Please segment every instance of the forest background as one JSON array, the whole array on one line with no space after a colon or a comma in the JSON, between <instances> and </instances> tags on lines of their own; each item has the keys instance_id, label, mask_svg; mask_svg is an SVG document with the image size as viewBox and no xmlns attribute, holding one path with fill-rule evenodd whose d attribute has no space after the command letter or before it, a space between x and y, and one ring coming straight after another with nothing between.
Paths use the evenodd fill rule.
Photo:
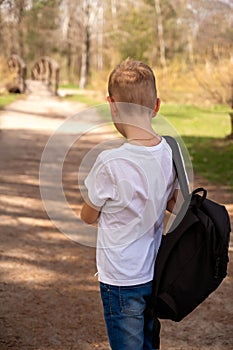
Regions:
<instances>
[{"instance_id":1,"label":"forest background","mask_svg":"<svg viewBox=\"0 0 233 350\"><path fill-rule=\"evenodd\" d=\"M62 83L97 89L105 94L106 88L106 81L109 70L119 62L129 56L144 61L153 67L157 75L160 94L163 101L174 101L182 103L209 104L232 104L233 97L233 4L232 0L115 0L0 0L0 76L2 84L7 77L3 62L11 55L16 54L22 57L30 68L40 56L49 56L53 58L59 63L61 70L60 76Z\"/></svg>"}]
</instances>

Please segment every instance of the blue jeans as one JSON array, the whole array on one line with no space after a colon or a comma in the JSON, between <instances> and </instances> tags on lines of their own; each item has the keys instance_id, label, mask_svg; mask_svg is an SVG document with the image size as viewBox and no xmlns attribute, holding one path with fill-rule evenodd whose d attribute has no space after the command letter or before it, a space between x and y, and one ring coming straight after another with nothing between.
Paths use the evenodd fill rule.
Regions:
<instances>
[{"instance_id":1,"label":"blue jeans","mask_svg":"<svg viewBox=\"0 0 233 350\"><path fill-rule=\"evenodd\" d=\"M105 320L110 344L112 350L152 350L152 331L153 321L147 315L145 311L152 292L152 282L133 286L121 287L100 283L101 298L103 303Z\"/></svg>"}]
</instances>

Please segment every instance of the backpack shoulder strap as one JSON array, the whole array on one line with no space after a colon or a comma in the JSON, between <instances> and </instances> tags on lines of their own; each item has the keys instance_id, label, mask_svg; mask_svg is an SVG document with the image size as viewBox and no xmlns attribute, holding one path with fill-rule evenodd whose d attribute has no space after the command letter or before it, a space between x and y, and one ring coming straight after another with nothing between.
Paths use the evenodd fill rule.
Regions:
<instances>
[{"instance_id":1,"label":"backpack shoulder strap","mask_svg":"<svg viewBox=\"0 0 233 350\"><path fill-rule=\"evenodd\" d=\"M169 136L164 136L165 139L171 148L172 150L172 155L174 167L177 175L183 197L186 198L189 196L189 187L187 178L182 157L180 152L181 152L177 142L173 137Z\"/></svg>"}]
</instances>

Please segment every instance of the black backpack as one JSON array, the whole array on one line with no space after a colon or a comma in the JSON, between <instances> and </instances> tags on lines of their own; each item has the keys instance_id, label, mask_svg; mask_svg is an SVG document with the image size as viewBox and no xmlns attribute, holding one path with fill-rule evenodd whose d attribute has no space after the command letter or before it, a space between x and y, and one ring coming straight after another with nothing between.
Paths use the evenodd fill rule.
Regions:
<instances>
[{"instance_id":1,"label":"black backpack","mask_svg":"<svg viewBox=\"0 0 233 350\"><path fill-rule=\"evenodd\" d=\"M159 349L159 340L160 324L158 318L163 319L168 319L179 322L197 307L201 303L218 287L227 274L229 239L231 230L229 216L225 207L208 199L206 190L202 188L198 188L190 194L181 156L177 143L172 137L166 136L166 140L172 149L173 155L173 160L183 196L185 200L183 205L172 226L167 234L163 236L161 245L156 260L154 273L152 303L151 309L154 320L153 343L153 348Z\"/></svg>"}]
</instances>

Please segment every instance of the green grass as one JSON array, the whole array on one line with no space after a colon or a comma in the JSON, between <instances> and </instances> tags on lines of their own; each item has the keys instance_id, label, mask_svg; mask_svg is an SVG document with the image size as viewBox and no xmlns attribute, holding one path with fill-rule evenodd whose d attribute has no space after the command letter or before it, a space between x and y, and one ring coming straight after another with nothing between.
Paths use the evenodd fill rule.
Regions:
<instances>
[{"instance_id":1,"label":"green grass","mask_svg":"<svg viewBox=\"0 0 233 350\"><path fill-rule=\"evenodd\" d=\"M172 105L168 104L163 106L160 112L182 138L185 143L191 158L194 170L207 179L213 182L228 186L233 189L233 141L227 140L226 137L230 132L230 125L229 108L226 106L216 106L212 108L205 108L188 105ZM154 124L156 129L156 121L155 119Z\"/></svg>"},{"instance_id":2,"label":"green grass","mask_svg":"<svg viewBox=\"0 0 233 350\"><path fill-rule=\"evenodd\" d=\"M70 101L83 103L90 107L96 106L100 104L103 104L103 102L99 101L91 96L83 94L79 93L81 94L74 94L69 96L63 97L67 100Z\"/></svg>"},{"instance_id":3,"label":"green grass","mask_svg":"<svg viewBox=\"0 0 233 350\"><path fill-rule=\"evenodd\" d=\"M212 137L193 137L190 136L186 137L182 137L189 151L191 158L194 170L207 179L215 183L217 183L231 187L233 190L233 141L225 140Z\"/></svg>"},{"instance_id":4,"label":"green grass","mask_svg":"<svg viewBox=\"0 0 233 350\"><path fill-rule=\"evenodd\" d=\"M59 88L66 89L77 89L78 91L79 87L79 86L73 83L68 83L66 84L59 84Z\"/></svg>"},{"instance_id":5,"label":"green grass","mask_svg":"<svg viewBox=\"0 0 233 350\"><path fill-rule=\"evenodd\" d=\"M161 107L160 114L166 117L171 124L175 126L180 135L185 136L198 136L220 138L224 137L230 133L230 120L228 112L230 109L226 106L217 106L212 108L208 108L198 107L190 105L172 105L168 104Z\"/></svg>"},{"instance_id":6,"label":"green grass","mask_svg":"<svg viewBox=\"0 0 233 350\"><path fill-rule=\"evenodd\" d=\"M2 109L7 105L15 101L19 96L19 94L3 94L5 95L0 95L0 109Z\"/></svg>"},{"instance_id":7,"label":"green grass","mask_svg":"<svg viewBox=\"0 0 233 350\"><path fill-rule=\"evenodd\" d=\"M66 94L68 95L63 97L64 99L70 101L83 103L90 107L96 106L100 104L103 104L104 102L99 100L93 96L91 91L86 90L85 94L84 92L83 94L83 89L80 89L79 86L76 85L72 83L67 83L69 84L60 84L59 87L60 89L75 90L74 93L68 94Z\"/></svg>"},{"instance_id":8,"label":"green grass","mask_svg":"<svg viewBox=\"0 0 233 350\"><path fill-rule=\"evenodd\" d=\"M181 136L189 152L194 171L198 173L207 179L215 183L225 185L233 189L233 141L227 140L226 137L230 132L230 119L229 114L230 108L227 106L218 105L211 108L198 107L193 105L166 104L161 106L159 117L155 118L153 122L154 128L161 134L177 134ZM82 94L67 97L68 100L81 102L86 104L90 107L100 105L96 109L107 122L111 120L108 106L102 102L96 101L93 97Z\"/></svg>"}]
</instances>

